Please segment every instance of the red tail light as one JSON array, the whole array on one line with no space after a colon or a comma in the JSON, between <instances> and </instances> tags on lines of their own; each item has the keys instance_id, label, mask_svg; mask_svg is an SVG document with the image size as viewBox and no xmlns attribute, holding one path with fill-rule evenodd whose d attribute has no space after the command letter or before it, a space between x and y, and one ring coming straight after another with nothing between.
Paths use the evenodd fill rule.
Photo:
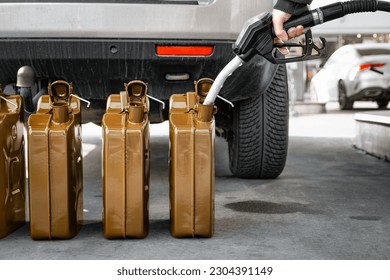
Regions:
<instances>
[{"instance_id":1,"label":"red tail light","mask_svg":"<svg viewBox=\"0 0 390 280\"><path fill-rule=\"evenodd\" d=\"M156 46L156 54L160 56L210 56L213 52L213 46Z\"/></svg>"},{"instance_id":2,"label":"red tail light","mask_svg":"<svg viewBox=\"0 0 390 280\"><path fill-rule=\"evenodd\" d=\"M382 63L368 63L366 64L361 64L359 65L359 69L360 71L367 70L371 68L375 68L382 67L386 64Z\"/></svg>"}]
</instances>

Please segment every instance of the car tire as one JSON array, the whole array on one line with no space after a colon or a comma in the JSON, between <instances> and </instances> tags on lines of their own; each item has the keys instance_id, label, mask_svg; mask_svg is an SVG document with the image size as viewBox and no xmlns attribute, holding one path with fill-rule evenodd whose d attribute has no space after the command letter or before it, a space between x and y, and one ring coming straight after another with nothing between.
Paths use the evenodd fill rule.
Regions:
<instances>
[{"instance_id":1,"label":"car tire","mask_svg":"<svg viewBox=\"0 0 390 280\"><path fill-rule=\"evenodd\" d=\"M344 81L339 81L338 88L338 95L339 105L341 110L350 110L354 107L353 106L354 101L353 101L348 98L346 88L343 82Z\"/></svg>"},{"instance_id":2,"label":"car tire","mask_svg":"<svg viewBox=\"0 0 390 280\"><path fill-rule=\"evenodd\" d=\"M376 100L376 102L378 106L379 109L386 109L389 103L389 100L383 99L378 99L380 100Z\"/></svg>"},{"instance_id":3,"label":"car tire","mask_svg":"<svg viewBox=\"0 0 390 280\"><path fill-rule=\"evenodd\" d=\"M287 79L286 69L285 65L279 65L275 75L272 80L266 92L247 100L236 102L233 113L233 126L231 136L228 140L229 150L229 163L231 172L236 176L244 178L275 178L280 175L284 168L287 156L288 144L288 133L289 103Z\"/></svg>"}]
</instances>

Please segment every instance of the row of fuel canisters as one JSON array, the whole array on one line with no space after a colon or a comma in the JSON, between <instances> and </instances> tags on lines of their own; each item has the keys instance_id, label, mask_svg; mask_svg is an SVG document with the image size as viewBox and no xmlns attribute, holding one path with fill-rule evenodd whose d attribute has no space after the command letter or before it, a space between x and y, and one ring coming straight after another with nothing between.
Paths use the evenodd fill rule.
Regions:
<instances>
[{"instance_id":1,"label":"row of fuel canisters","mask_svg":"<svg viewBox=\"0 0 390 280\"><path fill-rule=\"evenodd\" d=\"M8 235L25 223L25 205L29 205L30 230L31 238L35 240L58 239L68 239L76 236L82 226L83 212L83 170L80 99L72 93L72 84L65 81L57 81L49 84L48 94L40 97L36 113L31 114L26 125L27 134L28 182L29 202L25 202L26 190L23 108L22 98L18 95L7 95L0 93L0 238ZM103 198L103 234L107 239L122 238L144 238L148 233L148 207L150 166L149 161L149 103L147 93L147 85L141 81L131 81L125 85L124 91L109 96L105 113L102 120L103 140L102 150ZM176 237L211 237L213 233L214 213L214 141L215 135L214 106L201 105L212 83L211 79L202 79L195 83L195 92L171 95L170 104L170 224L171 234Z\"/></svg>"}]
</instances>

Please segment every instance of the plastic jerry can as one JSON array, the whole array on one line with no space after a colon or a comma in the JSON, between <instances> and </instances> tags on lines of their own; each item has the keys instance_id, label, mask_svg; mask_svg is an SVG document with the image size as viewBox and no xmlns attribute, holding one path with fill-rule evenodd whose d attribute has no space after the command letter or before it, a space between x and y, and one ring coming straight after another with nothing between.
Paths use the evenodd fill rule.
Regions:
<instances>
[{"instance_id":1,"label":"plastic jerry can","mask_svg":"<svg viewBox=\"0 0 390 280\"><path fill-rule=\"evenodd\" d=\"M195 92L188 92L185 94L173 94L170 99L169 118L170 158L169 156L170 174L170 228L172 236L177 237L211 237L214 229L214 190L215 178L214 157L215 123L214 117L215 109L214 105L203 105L202 103L210 88L213 81L209 79L202 79L195 83Z\"/></svg>"},{"instance_id":2,"label":"plastic jerry can","mask_svg":"<svg viewBox=\"0 0 390 280\"><path fill-rule=\"evenodd\" d=\"M36 240L47 239L69 239L77 235L82 225L83 209L82 149L81 132L81 115L80 102L77 96L72 94L72 84L61 80L50 84L48 89L49 95L42 96L38 103L37 113L30 115L28 122L28 154L30 217L30 230L31 238Z\"/></svg>"},{"instance_id":3,"label":"plastic jerry can","mask_svg":"<svg viewBox=\"0 0 390 280\"><path fill-rule=\"evenodd\" d=\"M141 81L136 80L125 84L125 91L110 95L107 102L106 112L103 117L102 125L103 131L103 202L103 234L107 239L124 238L143 238L147 236L148 230L149 168L149 104L147 93L147 85Z\"/></svg>"},{"instance_id":4,"label":"plastic jerry can","mask_svg":"<svg viewBox=\"0 0 390 280\"><path fill-rule=\"evenodd\" d=\"M24 139L23 132L24 128L23 121L24 112L21 97L16 95L8 96L2 94L0 88L0 238L4 237L23 225L25 222L25 172L24 146Z\"/></svg>"}]
</instances>

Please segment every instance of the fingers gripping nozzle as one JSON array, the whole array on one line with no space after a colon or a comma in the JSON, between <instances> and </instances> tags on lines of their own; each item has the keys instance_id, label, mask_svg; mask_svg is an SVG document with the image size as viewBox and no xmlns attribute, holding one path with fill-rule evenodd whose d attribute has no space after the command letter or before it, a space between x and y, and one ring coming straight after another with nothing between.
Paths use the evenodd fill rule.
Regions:
<instances>
[{"instance_id":1,"label":"fingers gripping nozzle","mask_svg":"<svg viewBox=\"0 0 390 280\"><path fill-rule=\"evenodd\" d=\"M249 61L253 56L258 55L262 56L272 63L277 64L315 59L327 57L329 54L328 44L324 38L320 37L320 43L315 43L310 28L305 33L305 38L304 43L275 43L275 36L273 30L272 15L269 13L264 13L249 20L244 27L233 47L235 54L241 58L245 62ZM291 57L285 58L278 54L278 49L283 47L287 47L293 49L297 49L298 54Z\"/></svg>"}]
</instances>

